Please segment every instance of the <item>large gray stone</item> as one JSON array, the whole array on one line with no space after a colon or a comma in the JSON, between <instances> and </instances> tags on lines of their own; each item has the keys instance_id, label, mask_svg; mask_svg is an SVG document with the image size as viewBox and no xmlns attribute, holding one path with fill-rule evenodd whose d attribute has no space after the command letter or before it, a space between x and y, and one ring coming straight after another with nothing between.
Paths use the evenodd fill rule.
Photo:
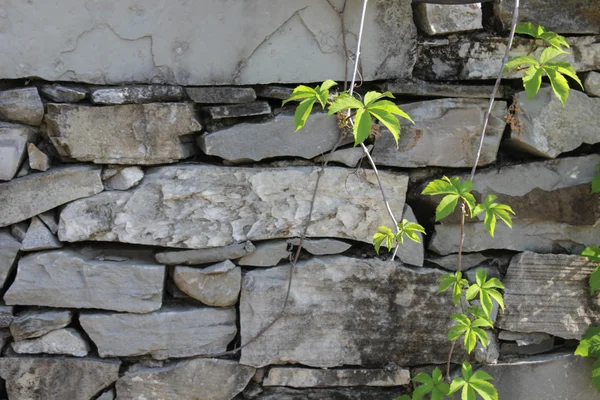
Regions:
<instances>
[{"instance_id":1,"label":"large gray stone","mask_svg":"<svg viewBox=\"0 0 600 400\"><path fill-rule=\"evenodd\" d=\"M294 132L294 119L292 115L281 114L265 122L259 123L243 123L225 129L203 134L199 139L198 143L201 149L208 155L215 155L232 162L259 161L266 158L285 156L294 156L309 159L327 152L331 150L339 140L340 134L335 117L328 118L322 113L317 113L310 116L306 125L301 131Z\"/></svg>"},{"instance_id":2,"label":"large gray stone","mask_svg":"<svg viewBox=\"0 0 600 400\"><path fill-rule=\"evenodd\" d=\"M462 5L458 4L454 5L434 4L418 4L414 6L415 17L415 21L420 30L429 35L449 34L458 32L482 29L482 16L481 3L475 3Z\"/></svg>"},{"instance_id":3,"label":"large gray stone","mask_svg":"<svg viewBox=\"0 0 600 400\"><path fill-rule=\"evenodd\" d=\"M235 361L215 359L193 359L168 365L162 368L141 368L127 373L117 381L116 387L119 400L164 400L168 399L203 400L230 400L244 389L254 374L255 368L239 364Z\"/></svg>"},{"instance_id":4,"label":"large gray stone","mask_svg":"<svg viewBox=\"0 0 600 400\"><path fill-rule=\"evenodd\" d=\"M12 343L12 347L15 352L21 354L35 354L44 353L48 354L69 355L80 357L85 357L90 350L90 346L80 333L76 330L72 328L65 328L50 332L40 337L32 339L20 341L16 341Z\"/></svg>"},{"instance_id":5,"label":"large gray stone","mask_svg":"<svg viewBox=\"0 0 600 400\"><path fill-rule=\"evenodd\" d=\"M515 99L521 111L517 116L520 122L520 129L513 129L505 142L506 144L519 150L538 156L548 158L554 158L563 153L571 151L585 143L590 144L600 143L600 136L596 127L600 124L600 98L592 98L583 93L576 90L571 90L565 107L555 95L551 87L540 88L536 96L530 102L525 91L516 94Z\"/></svg>"},{"instance_id":6,"label":"large gray stone","mask_svg":"<svg viewBox=\"0 0 600 400\"><path fill-rule=\"evenodd\" d=\"M0 119L8 121L25 123L29 125L40 126L44 115L44 106L36 88L31 86L30 88L25 88L2 91L0 91Z\"/></svg>"},{"instance_id":7,"label":"large gray stone","mask_svg":"<svg viewBox=\"0 0 600 400\"><path fill-rule=\"evenodd\" d=\"M80 101L84 100L87 94L87 90L82 88L67 86L55 83L51 85L42 85L39 89L42 95L54 102L65 103L76 103Z\"/></svg>"},{"instance_id":8,"label":"large gray stone","mask_svg":"<svg viewBox=\"0 0 600 400\"><path fill-rule=\"evenodd\" d=\"M161 101L182 101L184 94L183 88L178 86L147 85L149 86L131 86L108 88L99 88L91 91L91 99L92 103L104 105L136 104L149 103Z\"/></svg>"},{"instance_id":9,"label":"large gray stone","mask_svg":"<svg viewBox=\"0 0 600 400\"><path fill-rule=\"evenodd\" d=\"M48 135L60 156L66 159L71 159L102 164L158 164L175 162L194 154L193 133L202 127L187 104L179 103L152 103L150 104L134 104L100 107L94 107L82 105L56 104L48 104L45 120Z\"/></svg>"},{"instance_id":10,"label":"large gray stone","mask_svg":"<svg viewBox=\"0 0 600 400\"><path fill-rule=\"evenodd\" d=\"M451 83L430 82L414 79L406 79L387 82L382 85L382 90L391 92L395 94L415 96L438 97L476 98L489 99L492 93L493 85L470 85ZM501 85L498 90L495 97L497 99L504 99L510 97L510 88L506 86Z\"/></svg>"},{"instance_id":11,"label":"large gray stone","mask_svg":"<svg viewBox=\"0 0 600 400\"><path fill-rule=\"evenodd\" d=\"M589 72L587 76L583 82L585 91L588 95L593 96L600 97L600 73L592 71L593 72Z\"/></svg>"},{"instance_id":12,"label":"large gray stone","mask_svg":"<svg viewBox=\"0 0 600 400\"><path fill-rule=\"evenodd\" d=\"M280 82L315 82L331 79L343 80L345 65L340 19L325 1L299 0L274 7L270 0L261 0L250 3L224 3L212 0L189 1L177 0L164 4L140 5L136 0L129 0L81 8L79 1L71 0L57 4L38 4L18 3L5 8L6 20L11 22L2 33L0 51L6 60L15 60L2 67L0 79L12 79L33 76L50 81L73 81L103 84L120 84L124 82L158 82L189 86L198 85L248 84ZM410 2L382 0L368 3L362 53L362 76L365 81L410 75L413 63L416 35ZM360 1L348 5L344 16L349 49L354 49L362 9ZM49 17L61 22L60 29L44 30L29 29L47 23Z\"/></svg>"},{"instance_id":13,"label":"large gray stone","mask_svg":"<svg viewBox=\"0 0 600 400\"><path fill-rule=\"evenodd\" d=\"M15 260L22 244L18 241L10 234L8 229L0 229L0 288L2 288L8 276L11 272L15 263Z\"/></svg>"},{"instance_id":14,"label":"large gray stone","mask_svg":"<svg viewBox=\"0 0 600 400\"><path fill-rule=\"evenodd\" d=\"M58 237L63 241L100 240L188 248L220 247L247 240L263 240L299 236L303 229L312 196L312 189L318 173L316 168L308 167L272 168L238 168L203 165L183 165L149 169L140 186L126 192L105 192L93 197L69 204L61 213ZM321 178L311 221L306 234L310 237L336 237L370 242L378 226L387 222L388 218L374 174L370 171L357 175L350 170L339 168L326 168ZM389 198L392 210L398 212L403 209L408 176L383 170L380 176Z\"/></svg>"},{"instance_id":15,"label":"large gray stone","mask_svg":"<svg viewBox=\"0 0 600 400\"><path fill-rule=\"evenodd\" d=\"M182 266L174 267L173 278L178 288L185 293L207 305L212 306L226 307L236 305L241 287L241 269L230 261L225 261L207 268L197 268Z\"/></svg>"},{"instance_id":16,"label":"large gray stone","mask_svg":"<svg viewBox=\"0 0 600 400\"><path fill-rule=\"evenodd\" d=\"M269 370L268 375L262 384L266 387L271 386L283 386L299 388L310 387L342 387L365 386L385 387L406 385L410 383L410 371L407 369L384 370L380 369L340 369L334 370L280 367L274 367Z\"/></svg>"},{"instance_id":17,"label":"large gray stone","mask_svg":"<svg viewBox=\"0 0 600 400\"><path fill-rule=\"evenodd\" d=\"M4 122L0 122L0 179L5 181L10 180L15 176L27 153L27 143L33 141L36 136L36 131L30 127Z\"/></svg>"},{"instance_id":18,"label":"large gray stone","mask_svg":"<svg viewBox=\"0 0 600 400\"><path fill-rule=\"evenodd\" d=\"M57 250L30 254L20 259L16 279L4 297L7 304L48 306L55 307L91 308L143 313L154 311L161 307L162 302L165 267L161 265L125 260L121 262L95 260L72 250Z\"/></svg>"},{"instance_id":19,"label":"large gray stone","mask_svg":"<svg viewBox=\"0 0 600 400\"><path fill-rule=\"evenodd\" d=\"M12 321L10 325L10 331L15 340L22 340L34 338L65 327L71 323L73 315L72 311L62 310L28 310L18 314Z\"/></svg>"},{"instance_id":20,"label":"large gray stone","mask_svg":"<svg viewBox=\"0 0 600 400\"><path fill-rule=\"evenodd\" d=\"M499 317L498 328L520 332L541 332L568 339L581 339L587 328L600 322L600 313L597 308L599 304L598 299L589 295L589 277L597 265L585 257L554 254L545 255L527 252L514 256L504 280L505 313Z\"/></svg>"},{"instance_id":21,"label":"large gray stone","mask_svg":"<svg viewBox=\"0 0 600 400\"><path fill-rule=\"evenodd\" d=\"M55 400L59 399L80 400L90 400L100 391L115 382L118 378L120 361L108 361L90 358L52 358L30 357L25 358L13 357L0 358L0 375L6 382L6 388L10 399L19 400Z\"/></svg>"},{"instance_id":22,"label":"large gray stone","mask_svg":"<svg viewBox=\"0 0 600 400\"><path fill-rule=\"evenodd\" d=\"M43 173L34 174L4 183L0 183L0 203L2 207L0 214L0 227L10 225L25 220L71 201L98 193L103 190L103 185L100 177L101 169L91 166L78 165L65 167L55 168Z\"/></svg>"},{"instance_id":23,"label":"large gray stone","mask_svg":"<svg viewBox=\"0 0 600 400\"><path fill-rule=\"evenodd\" d=\"M62 244L42 221L37 217L33 217L30 224L25 237L22 243L21 250L27 251L54 249L61 248Z\"/></svg>"},{"instance_id":24,"label":"large gray stone","mask_svg":"<svg viewBox=\"0 0 600 400\"><path fill-rule=\"evenodd\" d=\"M223 261L231 259L236 259L252 253L256 250L255 246L249 241L238 243L223 247L196 250L174 251L161 252L156 254L156 259L159 263L169 265L196 265L205 264Z\"/></svg>"},{"instance_id":25,"label":"large gray stone","mask_svg":"<svg viewBox=\"0 0 600 400\"><path fill-rule=\"evenodd\" d=\"M299 363L307 366L330 367L345 365L380 366L392 362L404 366L428 363L445 363L450 346L445 333L452 323L447 317L454 310L450 296L436 295L437 281L442 271L430 269L407 269L399 263L372 259L357 259L340 256L330 256L301 261L296 266L288 304L281 318L260 336L242 349L240 362L258 367L273 364ZM244 275L240 303L241 340L243 344L252 339L280 313L287 288L290 265L272 268L254 270ZM465 353L460 344L455 353L459 360Z\"/></svg>"},{"instance_id":26,"label":"large gray stone","mask_svg":"<svg viewBox=\"0 0 600 400\"><path fill-rule=\"evenodd\" d=\"M479 145L481 129L488 104L488 100L478 99L442 99L402 105L402 109L411 116L415 123L414 125L401 120L403 127L397 148L393 137L385 128L381 138L376 141L373 157L376 164L388 166L407 167L439 166L444 167L472 167ZM497 101L494 106L487 130L481 157L478 165L482 166L495 162L500 143L506 124L504 118L507 108L505 101Z\"/></svg>"},{"instance_id":27,"label":"large gray stone","mask_svg":"<svg viewBox=\"0 0 600 400\"><path fill-rule=\"evenodd\" d=\"M227 87L191 87L186 89L187 94L193 102L207 104L232 104L249 103L256 100L256 94L253 88Z\"/></svg>"},{"instance_id":28,"label":"large gray stone","mask_svg":"<svg viewBox=\"0 0 600 400\"><path fill-rule=\"evenodd\" d=\"M159 360L170 358L178 358L204 354L208 355L225 351L227 346L235 336L237 332L236 323L236 310L232 308L217 308L182 306L165 306L159 310L149 314L107 313L81 313L80 318L81 326L98 348L98 352L101 357L139 356L148 354Z\"/></svg>"}]
</instances>

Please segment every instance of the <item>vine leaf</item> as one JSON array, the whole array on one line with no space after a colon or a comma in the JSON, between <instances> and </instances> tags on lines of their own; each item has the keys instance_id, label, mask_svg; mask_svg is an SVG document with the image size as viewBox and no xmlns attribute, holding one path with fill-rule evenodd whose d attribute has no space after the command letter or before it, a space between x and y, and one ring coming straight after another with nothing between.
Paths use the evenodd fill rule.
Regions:
<instances>
[{"instance_id":1,"label":"vine leaf","mask_svg":"<svg viewBox=\"0 0 600 400\"><path fill-rule=\"evenodd\" d=\"M584 357L600 357L600 327L589 327L583 336L574 354Z\"/></svg>"},{"instance_id":2,"label":"vine leaf","mask_svg":"<svg viewBox=\"0 0 600 400\"><path fill-rule=\"evenodd\" d=\"M297 86L293 91L290 97L282 102L282 106L291 101L300 101L300 104L298 105L294 114L294 119L296 130L297 131L303 128L311 112L316 101L319 101L323 109L325 109L329 95L329 89L338 84L331 80L327 80L320 85L317 85L314 89L304 85Z\"/></svg>"},{"instance_id":3,"label":"vine leaf","mask_svg":"<svg viewBox=\"0 0 600 400\"><path fill-rule=\"evenodd\" d=\"M431 376L423 372L414 377L412 380L422 384L414 390L412 400L421 400L426 395L431 393L431 400L443 400L449 393L450 385L442 380L442 372L437 366L433 371Z\"/></svg>"},{"instance_id":4,"label":"vine leaf","mask_svg":"<svg viewBox=\"0 0 600 400\"><path fill-rule=\"evenodd\" d=\"M389 251L393 248L394 240L396 237L391 229L386 226L379 226L373 238L373 245L377 254L379 254L380 246L385 242Z\"/></svg>"},{"instance_id":5,"label":"vine leaf","mask_svg":"<svg viewBox=\"0 0 600 400\"><path fill-rule=\"evenodd\" d=\"M450 215L456 208L459 199L462 199L468 207L471 215L476 206L476 201L473 195L470 193L473 189L473 183L469 180L461 182L460 178L456 177L449 178L445 176L442 179L433 181L428 184L422 192L425 195L446 195L440 202L436 209L436 215L435 220L436 222Z\"/></svg>"},{"instance_id":6,"label":"vine leaf","mask_svg":"<svg viewBox=\"0 0 600 400\"><path fill-rule=\"evenodd\" d=\"M599 262L600 264L600 247L598 246L590 246L585 249L581 254L581 255L586 257L592 260L592 261Z\"/></svg>"},{"instance_id":7,"label":"vine leaf","mask_svg":"<svg viewBox=\"0 0 600 400\"><path fill-rule=\"evenodd\" d=\"M600 359L597 359L592 366L591 377L592 383L596 390L600 392Z\"/></svg>"},{"instance_id":8,"label":"vine leaf","mask_svg":"<svg viewBox=\"0 0 600 400\"><path fill-rule=\"evenodd\" d=\"M536 39L540 39L544 41L554 48L558 49L562 49L562 46L569 48L569 44L566 39L562 36L550 31L546 31L544 27L540 25L536 25L530 22L525 22L517 25L515 32L519 34L523 34L531 36Z\"/></svg>"},{"instance_id":9,"label":"vine leaf","mask_svg":"<svg viewBox=\"0 0 600 400\"><path fill-rule=\"evenodd\" d=\"M411 240L417 243L421 243L421 238L417 233L426 234L424 227L417 223L411 222L410 223L407 219L403 219L398 225L398 232L396 236L397 241L403 244L405 235Z\"/></svg>"},{"instance_id":10,"label":"vine leaf","mask_svg":"<svg viewBox=\"0 0 600 400\"><path fill-rule=\"evenodd\" d=\"M469 285L468 281L462 277L462 273L459 271L453 274L446 274L441 276L438 280L440 284L438 289L437 294L442 293L446 291L452 286L453 300L454 306L458 306L461 298L463 289L468 287Z\"/></svg>"},{"instance_id":11,"label":"vine leaf","mask_svg":"<svg viewBox=\"0 0 600 400\"><path fill-rule=\"evenodd\" d=\"M504 311L504 303L502 295L497 289L504 289L504 286L500 280L496 278L492 278L486 281L487 275L485 270L481 269L476 272L476 283L469 287L466 293L466 300L473 300L478 294L481 303L482 309L488 317L491 315L493 304L492 299L496 301Z\"/></svg>"},{"instance_id":12,"label":"vine leaf","mask_svg":"<svg viewBox=\"0 0 600 400\"><path fill-rule=\"evenodd\" d=\"M451 318L458 323L451 327L448 333L448 340L453 341L458 339L464 334L464 345L469 355L474 349L478 338L484 347L487 347L489 340L488 334L481 327L493 327L493 325L489 319L485 318L477 318L472 321L467 315L460 313L452 314Z\"/></svg>"},{"instance_id":13,"label":"vine leaf","mask_svg":"<svg viewBox=\"0 0 600 400\"><path fill-rule=\"evenodd\" d=\"M600 193L600 164L599 164L595 166L597 167L596 168L599 173L593 178L592 183L592 193Z\"/></svg>"},{"instance_id":14,"label":"vine leaf","mask_svg":"<svg viewBox=\"0 0 600 400\"><path fill-rule=\"evenodd\" d=\"M479 370L474 373L472 371L472 367L468 361L465 361L462 365L462 377L457 378L452 381L449 392L450 395L456 392L462 388L462 400L476 400L476 393L480 395L485 400L498 400L498 393L494 386L489 381L494 379L491 376L482 370Z\"/></svg>"},{"instance_id":15,"label":"vine leaf","mask_svg":"<svg viewBox=\"0 0 600 400\"><path fill-rule=\"evenodd\" d=\"M590 289L590 293L592 296L595 292L600 290L600 266L594 270L590 276L589 283ZM585 249L581 254L583 256L595 262L600 263L600 247L596 246L590 246Z\"/></svg>"},{"instance_id":16,"label":"vine leaf","mask_svg":"<svg viewBox=\"0 0 600 400\"><path fill-rule=\"evenodd\" d=\"M493 202L498 198L495 195L489 194L483 203L477 205L473 211L472 215L475 216L485 212L484 224L489 234L494 238L497 218L500 218L508 227L512 229L512 219L509 213L515 214L515 213L510 206Z\"/></svg>"}]
</instances>

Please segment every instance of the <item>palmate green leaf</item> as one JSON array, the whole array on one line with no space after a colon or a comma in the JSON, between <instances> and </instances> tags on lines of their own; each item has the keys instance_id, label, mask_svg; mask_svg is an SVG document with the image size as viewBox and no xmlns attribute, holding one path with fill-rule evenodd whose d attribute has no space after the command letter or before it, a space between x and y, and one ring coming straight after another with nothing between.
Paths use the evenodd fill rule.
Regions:
<instances>
[{"instance_id":1,"label":"palmate green leaf","mask_svg":"<svg viewBox=\"0 0 600 400\"><path fill-rule=\"evenodd\" d=\"M464 335L464 346L469 354L474 350L478 338L484 347L487 347L489 340L487 333L479 326L488 326L488 321L483 319L477 319L473 321L466 315L461 313L453 314L452 313L451 318L458 323L452 326L448 333L448 340L453 341L458 339Z\"/></svg>"},{"instance_id":2,"label":"palmate green leaf","mask_svg":"<svg viewBox=\"0 0 600 400\"><path fill-rule=\"evenodd\" d=\"M370 114L379 120L390 132L394 138L398 148L401 129L400 123L396 117L390 113L384 111L379 109L369 109Z\"/></svg>"},{"instance_id":3,"label":"palmate green leaf","mask_svg":"<svg viewBox=\"0 0 600 400\"><path fill-rule=\"evenodd\" d=\"M424 227L417 223L411 222L410 223L407 219L403 219L402 221L398 223L398 232L396 236L396 240L403 244L405 235L411 240L418 243L421 243L421 238L417 233L426 234Z\"/></svg>"},{"instance_id":4,"label":"palmate green leaf","mask_svg":"<svg viewBox=\"0 0 600 400\"><path fill-rule=\"evenodd\" d=\"M538 31L539 27L536 25L530 22L523 22L525 23L520 23L516 26L515 31L515 33L520 34L524 34L537 38L539 33Z\"/></svg>"},{"instance_id":5,"label":"palmate green leaf","mask_svg":"<svg viewBox=\"0 0 600 400\"><path fill-rule=\"evenodd\" d=\"M489 234L494 237L496 225L496 218L500 218L509 228L512 228L512 219L510 214L515 214L511 207L507 205L493 202L497 199L497 196L490 194L485 199L484 203L477 205L473 211L472 216L476 216L484 212L485 212L484 224Z\"/></svg>"},{"instance_id":6,"label":"palmate green leaf","mask_svg":"<svg viewBox=\"0 0 600 400\"><path fill-rule=\"evenodd\" d=\"M375 92L370 92L366 94L375 93L375 95L371 96L372 100L366 106L369 113L380 121L392 134L396 142L397 148L401 130L401 126L398 117L406 119L413 123L414 123L410 116L403 111L394 103L388 100L384 100L374 101L387 94L392 95L388 92L382 94ZM365 97L365 103L366 101L366 95Z\"/></svg>"},{"instance_id":7,"label":"palmate green leaf","mask_svg":"<svg viewBox=\"0 0 600 400\"><path fill-rule=\"evenodd\" d=\"M475 197L470 193L473 189L473 183L469 180L461 182L460 178L456 177L449 178L445 176L440 180L435 180L429 183L422 192L422 194L429 195L437 195L444 194L446 195L440 202L436 209L436 222L448 216L456 209L459 199L462 199L469 209L471 215L476 205Z\"/></svg>"},{"instance_id":8,"label":"palmate green leaf","mask_svg":"<svg viewBox=\"0 0 600 400\"><path fill-rule=\"evenodd\" d=\"M345 93L337 97L337 99L330 105L327 115L328 117L334 114L343 110L352 109L360 109L364 108L363 103L357 99Z\"/></svg>"},{"instance_id":9,"label":"palmate green leaf","mask_svg":"<svg viewBox=\"0 0 600 400\"><path fill-rule=\"evenodd\" d=\"M380 247L385 243L386 247L391 250L393 246L395 237L394 232L389 228L385 226L379 226L373 238L373 245L377 254L379 254Z\"/></svg>"},{"instance_id":10,"label":"palmate green leaf","mask_svg":"<svg viewBox=\"0 0 600 400\"><path fill-rule=\"evenodd\" d=\"M476 396L475 392L484 400L498 400L498 394L495 388L489 381L494 379L490 375L481 370L479 370L474 373L472 372L472 368L468 361L464 361L462 368L463 377L455 378L450 385L449 393L450 395L462 389L461 398L463 400L475 400Z\"/></svg>"},{"instance_id":11,"label":"palmate green leaf","mask_svg":"<svg viewBox=\"0 0 600 400\"><path fill-rule=\"evenodd\" d=\"M546 67L542 67L544 71L547 75L550 81L552 87L555 94L560 100L563 106L563 108L568 98L570 88L567 80L562 74L552 67L544 66Z\"/></svg>"},{"instance_id":12,"label":"palmate green leaf","mask_svg":"<svg viewBox=\"0 0 600 400\"><path fill-rule=\"evenodd\" d=\"M590 276L589 284L590 288L590 293L592 296L595 292L600 290L600 267L596 267Z\"/></svg>"},{"instance_id":13,"label":"palmate green leaf","mask_svg":"<svg viewBox=\"0 0 600 400\"><path fill-rule=\"evenodd\" d=\"M337 85L337 83L335 81L331 80L327 80L323 82L320 87L322 91L328 90L332 87Z\"/></svg>"},{"instance_id":14,"label":"palmate green leaf","mask_svg":"<svg viewBox=\"0 0 600 400\"><path fill-rule=\"evenodd\" d=\"M294 89L291 96L287 99L282 102L282 106L291 101L297 101L302 100L307 98L316 97L317 93L314 89L304 85L300 85Z\"/></svg>"},{"instance_id":15,"label":"palmate green leaf","mask_svg":"<svg viewBox=\"0 0 600 400\"><path fill-rule=\"evenodd\" d=\"M599 393L600 391L600 359L597 359L592 366L591 377L592 383L595 388Z\"/></svg>"},{"instance_id":16,"label":"palmate green leaf","mask_svg":"<svg viewBox=\"0 0 600 400\"><path fill-rule=\"evenodd\" d=\"M294 114L295 130L297 131L304 126L311 112L316 101L319 101L324 110L326 106L329 93L329 89L338 83L331 80L327 80L321 85L317 85L314 89L304 85L297 86L293 91L291 96L282 102L282 106L291 101L300 101L300 104L298 105Z\"/></svg>"},{"instance_id":17,"label":"palmate green leaf","mask_svg":"<svg viewBox=\"0 0 600 400\"><path fill-rule=\"evenodd\" d=\"M440 283L440 285L437 292L438 294L446 291L450 288L452 288L452 292L453 302L455 306L458 306L462 295L462 289L468 287L468 281L462 277L462 273L459 271L453 274L446 274L441 276L438 280Z\"/></svg>"},{"instance_id":18,"label":"palmate green leaf","mask_svg":"<svg viewBox=\"0 0 600 400\"><path fill-rule=\"evenodd\" d=\"M573 66L567 62L563 61L558 61L556 62L550 62L546 63L546 66L554 69L560 73L569 77L576 81L580 86L583 90L583 85L576 72Z\"/></svg>"},{"instance_id":19,"label":"palmate green leaf","mask_svg":"<svg viewBox=\"0 0 600 400\"><path fill-rule=\"evenodd\" d=\"M411 123L415 123L410 116L399 108L396 104L388 100L380 100L367 106L368 110L372 110L375 109L384 111L397 116L409 120Z\"/></svg>"},{"instance_id":20,"label":"palmate green leaf","mask_svg":"<svg viewBox=\"0 0 600 400\"><path fill-rule=\"evenodd\" d=\"M581 254L581 255L586 257L592 260L592 261L599 262L600 264L600 247L596 246L590 246L585 249Z\"/></svg>"},{"instance_id":21,"label":"palmate green leaf","mask_svg":"<svg viewBox=\"0 0 600 400\"><path fill-rule=\"evenodd\" d=\"M544 65L551 60L561 55L568 54L566 51L552 47L547 47L549 48L544 49L540 57L540 64Z\"/></svg>"},{"instance_id":22,"label":"palmate green leaf","mask_svg":"<svg viewBox=\"0 0 600 400\"><path fill-rule=\"evenodd\" d=\"M314 104L317 98L307 98L298 105L294 114L295 131L300 130L305 124L312 110Z\"/></svg>"},{"instance_id":23,"label":"palmate green leaf","mask_svg":"<svg viewBox=\"0 0 600 400\"><path fill-rule=\"evenodd\" d=\"M513 69L524 66L534 66L539 67L539 62L535 57L529 56L519 56L513 58L506 63L505 67L504 72L507 72Z\"/></svg>"},{"instance_id":24,"label":"palmate green leaf","mask_svg":"<svg viewBox=\"0 0 600 400\"><path fill-rule=\"evenodd\" d=\"M378 92L374 91L367 92L364 98L364 105L368 107L371 103L384 97L393 98L395 98L392 93L388 91L383 93Z\"/></svg>"},{"instance_id":25,"label":"palmate green leaf","mask_svg":"<svg viewBox=\"0 0 600 400\"><path fill-rule=\"evenodd\" d=\"M554 32L545 32L541 34L540 33L539 38L541 39L552 46L553 47L558 49L562 49L562 45L563 46L567 48L571 48L566 38Z\"/></svg>"},{"instance_id":26,"label":"palmate green leaf","mask_svg":"<svg viewBox=\"0 0 600 400\"><path fill-rule=\"evenodd\" d=\"M493 304L492 300L493 298L504 311L504 304L503 297L497 289L504 289L504 285L496 278L493 278L487 281L487 274L485 270L479 269L476 274L476 283L469 287L466 293L466 300L473 300L478 294L483 311L488 318L492 313Z\"/></svg>"},{"instance_id":27,"label":"palmate green leaf","mask_svg":"<svg viewBox=\"0 0 600 400\"><path fill-rule=\"evenodd\" d=\"M455 194L459 194L458 190L455 188L447 177L443 177L446 179L439 180L435 180L429 183L422 192L422 194L427 195Z\"/></svg>"},{"instance_id":28,"label":"palmate green leaf","mask_svg":"<svg viewBox=\"0 0 600 400\"><path fill-rule=\"evenodd\" d=\"M541 39L552 46L561 50L561 46L570 47L568 43L564 37L557 34L553 32L547 31L543 26L534 24L529 22L525 22L517 25L515 33L528 35L536 39Z\"/></svg>"},{"instance_id":29,"label":"palmate green leaf","mask_svg":"<svg viewBox=\"0 0 600 400\"><path fill-rule=\"evenodd\" d=\"M361 143L365 141L368 137L371 131L372 127L372 119L370 113L362 109L358 109L356 113L354 124L353 132L355 140L354 147Z\"/></svg>"},{"instance_id":30,"label":"palmate green leaf","mask_svg":"<svg viewBox=\"0 0 600 400\"><path fill-rule=\"evenodd\" d=\"M442 199L436 208L435 217L435 221L437 222L451 214L455 210L459 200L460 196L456 194L448 195L443 198Z\"/></svg>"},{"instance_id":31,"label":"palmate green leaf","mask_svg":"<svg viewBox=\"0 0 600 400\"><path fill-rule=\"evenodd\" d=\"M578 346L574 354L579 355L583 357L600 357L600 327L589 327L585 333L580 341Z\"/></svg>"},{"instance_id":32,"label":"palmate green leaf","mask_svg":"<svg viewBox=\"0 0 600 400\"><path fill-rule=\"evenodd\" d=\"M421 400L425 396L429 394L431 395L430 400L443 400L448 394L450 386L442 380L442 374L440 369L436 367L433 371L431 376L425 373L420 373L411 380L422 384L413 391L413 400Z\"/></svg>"},{"instance_id":33,"label":"palmate green leaf","mask_svg":"<svg viewBox=\"0 0 600 400\"><path fill-rule=\"evenodd\" d=\"M541 86L542 80L543 70L539 67L535 66L531 66L526 70L522 79L524 88L528 95L528 99L531 100L538 92Z\"/></svg>"}]
</instances>

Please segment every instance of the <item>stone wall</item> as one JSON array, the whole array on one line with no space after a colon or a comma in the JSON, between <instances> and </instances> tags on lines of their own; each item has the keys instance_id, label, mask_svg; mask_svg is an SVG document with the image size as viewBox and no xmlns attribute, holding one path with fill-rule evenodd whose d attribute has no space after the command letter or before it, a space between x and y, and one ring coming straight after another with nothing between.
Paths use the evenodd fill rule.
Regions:
<instances>
[{"instance_id":1,"label":"stone wall","mask_svg":"<svg viewBox=\"0 0 600 400\"><path fill-rule=\"evenodd\" d=\"M362 2L347 0L343 36L339 17L326 0L188 1L40 1L0 2L0 121L0 356L1 400L170 399L347 400L392 399L411 390L410 377L445 363L450 347L446 337L453 308L448 296L435 295L439 275L456 270L460 223L455 214L439 225L433 222L435 202L419 194L428 181L448 174L466 177L473 164L488 98L504 52L512 1L465 5L411 5L408 0L371 0L367 13L359 92L389 90L416 124L403 126L398 150L387 132L368 142L394 213L427 226L424 244L408 243L399 251L399 261L389 262L390 253L375 254L370 241L378 225L389 224L375 175L333 119L315 110L304 130L294 133L293 106L280 105L295 85L347 77L343 40L352 59ZM482 220L467 223L463 266L470 281L479 267L504 281L506 310L498 314L489 349L478 348L470 359L493 374L502 400L587 400L599 398L590 383L591 362L571 354L586 328L600 321L598 298L589 296L587 281L594 265L577 255L585 246L600 244L600 195L590 195L590 184L600 160L600 9L598 1L522 1L522 19L539 22L567 36L573 47L570 59L585 83L584 92L574 88L564 109L546 84L535 99L528 102L518 79L503 80L491 117L474 186L479 199L492 192L516 210L513 230L499 225L495 239L486 234ZM288 296L290 257L296 252L309 212L313 190L324 160L331 163L323 170L310 222ZM513 55L527 54L534 44L525 38L517 38ZM468 358L460 344L453 362ZM330 3L341 10L343 0Z\"/></svg>"}]
</instances>

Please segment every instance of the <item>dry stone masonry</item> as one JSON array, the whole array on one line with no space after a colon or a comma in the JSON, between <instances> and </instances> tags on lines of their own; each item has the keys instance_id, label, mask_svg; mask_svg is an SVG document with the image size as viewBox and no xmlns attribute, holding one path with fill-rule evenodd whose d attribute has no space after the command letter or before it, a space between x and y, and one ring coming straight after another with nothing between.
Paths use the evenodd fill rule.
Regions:
<instances>
[{"instance_id":1,"label":"dry stone masonry","mask_svg":"<svg viewBox=\"0 0 600 400\"><path fill-rule=\"evenodd\" d=\"M450 344L446 337L453 308L450 297L436 294L439 276L457 270L461 226L458 212L435 224L436 199L419 194L430 180L455 175L466 180L475 161L489 97L504 54L514 0L464 4L411 4L410 0L369 0L362 45L358 95L371 90L388 91L416 123L404 121L398 146L384 126L366 144L395 217L415 221L427 227L420 244L407 240L392 263L386 249L376 254L371 243L378 226L391 224L378 181L361 147L354 147L352 134L317 104L305 127L295 133L294 106L281 104L299 84L314 86L326 79L336 79L341 89L352 74L362 1L318 0L228 2L205 0L79 2L68 0L60 2L5 2L0 5L0 51L4 60L0 73L0 400L392 400L412 390L411 377L446 365ZM521 20L539 23L566 36L572 46L569 57L584 85L574 87L564 108L546 81L533 101L524 93L519 73L506 74L496 95L474 182L474 194L479 201L492 194L515 210L513 230L498 225L495 238L488 237L482 218L467 222L462 267L465 277L474 282L477 268L504 282L506 310L492 313L497 323L487 348L478 346L469 361L493 375L501 400L600 400L590 381L591 361L573 355L574 346L589 326L600 326L600 302L586 287L595 264L578 255L585 246L600 245L600 195L589 193L600 159L600 5L597 1L521 0ZM516 37L512 56L543 51L525 36ZM462 344L458 343L452 362L468 358Z\"/></svg>"}]
</instances>

